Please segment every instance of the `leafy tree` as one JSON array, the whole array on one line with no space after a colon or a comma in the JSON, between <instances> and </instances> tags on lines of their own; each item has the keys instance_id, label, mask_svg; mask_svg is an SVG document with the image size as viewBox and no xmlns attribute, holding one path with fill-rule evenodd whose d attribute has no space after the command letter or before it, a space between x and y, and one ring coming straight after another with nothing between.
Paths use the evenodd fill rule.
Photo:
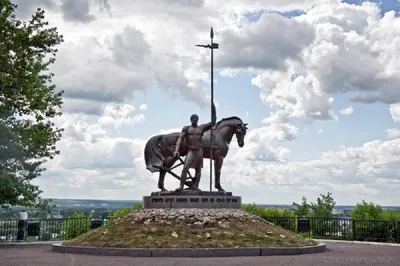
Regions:
<instances>
[{"instance_id":1,"label":"leafy tree","mask_svg":"<svg viewBox=\"0 0 400 266\"><path fill-rule=\"evenodd\" d=\"M383 212L382 219L385 220L400 220L400 210L392 211L394 210L386 210Z\"/></svg>"},{"instance_id":2,"label":"leafy tree","mask_svg":"<svg viewBox=\"0 0 400 266\"><path fill-rule=\"evenodd\" d=\"M302 198L302 202L300 204L293 202L294 212L297 217L306 217L310 216L319 217L332 217L332 212L336 205L336 203L332 197L332 193L328 192L328 194L326 195L320 194L320 197L318 197L316 202L315 203L311 202L309 203L307 202L307 198L303 196Z\"/></svg>"},{"instance_id":3,"label":"leafy tree","mask_svg":"<svg viewBox=\"0 0 400 266\"><path fill-rule=\"evenodd\" d=\"M318 197L316 203L310 203L311 212L312 216L317 217L330 217L332 216L332 212L336 205L336 203L331 195L333 195L329 191L327 195L320 194L321 197Z\"/></svg>"},{"instance_id":4,"label":"leafy tree","mask_svg":"<svg viewBox=\"0 0 400 266\"><path fill-rule=\"evenodd\" d=\"M352 219L365 220L371 219L386 220L400 220L400 210L395 211L391 210L383 210L381 206L379 204L375 204L371 202L367 203L364 199L361 203L357 203L357 204L354 210L351 215Z\"/></svg>"},{"instance_id":5,"label":"leafy tree","mask_svg":"<svg viewBox=\"0 0 400 266\"><path fill-rule=\"evenodd\" d=\"M399 212L395 212L391 210L383 210L379 204L375 204L371 202L367 203L364 199L362 202L357 204L351 216L355 221L355 236L356 240L364 241L391 242L396 241L399 234L398 229L397 222L391 220L399 220L400 218ZM376 222L370 220L387 220L383 222L382 221Z\"/></svg>"},{"instance_id":6,"label":"leafy tree","mask_svg":"<svg viewBox=\"0 0 400 266\"><path fill-rule=\"evenodd\" d=\"M49 207L48 202L40 197L42 191L30 182L39 176L45 169L41 167L47 160L52 158L59 153L55 146L61 135L62 129L56 128L51 119L60 115L59 109L63 103L61 97L64 91L56 92L52 80L54 74L49 72L49 66L54 63L57 51L55 47L63 42L63 36L58 34L57 29L48 27L48 22L44 21L44 11L39 8L29 21L21 21L16 19L14 14L17 7L8 0L0 0L0 129L0 205L4 208L15 205L30 206L37 206L43 208Z\"/></svg>"},{"instance_id":7,"label":"leafy tree","mask_svg":"<svg viewBox=\"0 0 400 266\"><path fill-rule=\"evenodd\" d=\"M356 207L355 208L351 214L351 218L354 219L358 219L362 220L369 219L382 219L383 217L383 211L381 206L377 204L371 203L373 202L368 203L364 200L363 199L362 203L357 203Z\"/></svg>"},{"instance_id":8,"label":"leafy tree","mask_svg":"<svg viewBox=\"0 0 400 266\"><path fill-rule=\"evenodd\" d=\"M307 201L307 199L304 195L302 198L302 203L300 204L296 204L298 203L293 202L293 204L292 204L294 208L294 214L298 217L306 217L310 215L310 205Z\"/></svg>"}]
</instances>

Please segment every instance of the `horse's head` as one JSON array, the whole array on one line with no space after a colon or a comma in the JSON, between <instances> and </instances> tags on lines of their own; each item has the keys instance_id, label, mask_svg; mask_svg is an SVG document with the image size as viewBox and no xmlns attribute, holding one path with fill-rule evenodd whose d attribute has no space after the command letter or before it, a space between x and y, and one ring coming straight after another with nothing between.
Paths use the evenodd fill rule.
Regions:
<instances>
[{"instance_id":1,"label":"horse's head","mask_svg":"<svg viewBox=\"0 0 400 266\"><path fill-rule=\"evenodd\" d=\"M247 123L241 123L237 125L235 134L237 139L238 145L241 149L244 145L244 138L246 134L248 128L247 127Z\"/></svg>"},{"instance_id":2,"label":"horse's head","mask_svg":"<svg viewBox=\"0 0 400 266\"><path fill-rule=\"evenodd\" d=\"M238 117L234 116L232 117L225 118L221 120L215 125L215 129L220 138L225 141L226 141L228 145L231 141L233 137L233 135L236 135L237 140L239 148L244 146L244 138L246 134L248 128L247 127L247 122L246 124L242 122L242 120Z\"/></svg>"}]
</instances>

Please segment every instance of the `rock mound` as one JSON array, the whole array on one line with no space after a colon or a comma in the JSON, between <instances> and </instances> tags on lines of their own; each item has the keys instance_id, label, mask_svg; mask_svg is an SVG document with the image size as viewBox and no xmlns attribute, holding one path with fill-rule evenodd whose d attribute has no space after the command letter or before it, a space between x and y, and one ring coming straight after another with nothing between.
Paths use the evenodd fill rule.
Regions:
<instances>
[{"instance_id":1,"label":"rock mound","mask_svg":"<svg viewBox=\"0 0 400 266\"><path fill-rule=\"evenodd\" d=\"M79 246L132 248L195 248L238 247L288 247L311 246L316 245L317 243L275 225L257 216L239 209L146 209L133 212L107 225L91 231L64 243L64 245Z\"/></svg>"}]
</instances>

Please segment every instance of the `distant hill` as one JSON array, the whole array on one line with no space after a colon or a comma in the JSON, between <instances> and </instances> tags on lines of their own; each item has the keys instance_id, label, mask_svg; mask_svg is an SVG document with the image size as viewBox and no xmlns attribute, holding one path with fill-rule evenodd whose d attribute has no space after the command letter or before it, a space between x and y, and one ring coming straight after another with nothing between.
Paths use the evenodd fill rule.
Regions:
<instances>
[{"instance_id":1,"label":"distant hill","mask_svg":"<svg viewBox=\"0 0 400 266\"><path fill-rule=\"evenodd\" d=\"M114 209L128 208L133 206L136 203L140 203L140 201L130 200L101 200L79 199L52 199L52 203L56 205L59 208L85 208L89 207L96 208L105 208L103 207ZM256 204L256 206L261 207L269 207L281 209L288 208L292 208L292 205L284 204ZM354 210L355 206L353 205L337 205L336 208L339 211L343 211L345 210L350 211ZM394 211L400 209L400 206L382 206L383 209L390 209Z\"/></svg>"},{"instance_id":2,"label":"distant hill","mask_svg":"<svg viewBox=\"0 0 400 266\"><path fill-rule=\"evenodd\" d=\"M139 203L141 201L125 200L100 200L78 199L50 199L52 200L52 204L54 204L59 208L86 208L90 207L95 208L107 208L116 209L127 208L132 207L135 203Z\"/></svg>"}]
</instances>

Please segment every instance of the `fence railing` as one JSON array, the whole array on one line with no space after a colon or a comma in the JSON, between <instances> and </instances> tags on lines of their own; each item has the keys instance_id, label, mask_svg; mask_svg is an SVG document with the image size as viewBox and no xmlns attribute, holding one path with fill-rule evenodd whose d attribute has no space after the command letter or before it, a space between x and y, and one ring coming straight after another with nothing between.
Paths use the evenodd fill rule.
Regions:
<instances>
[{"instance_id":1,"label":"fence railing","mask_svg":"<svg viewBox=\"0 0 400 266\"><path fill-rule=\"evenodd\" d=\"M291 217L263 217L264 219L273 223L283 228L300 234L305 237L313 238L332 239L350 240L380 242L400 243L400 221L370 220L354 220L338 218L332 218L310 217L303 218ZM100 220L88 218L64 218L60 219L29 220L24 236L24 240L31 241L48 241L67 240L109 223L114 220L109 218ZM16 241L18 233L18 220L0 220L0 242L5 241Z\"/></svg>"},{"instance_id":2,"label":"fence railing","mask_svg":"<svg viewBox=\"0 0 400 266\"><path fill-rule=\"evenodd\" d=\"M112 222L112 218L103 219L81 218L62 218L60 219L52 219L30 220L29 219L26 227L23 231L23 240L32 241L58 241L71 239L92 229L94 229ZM18 226L18 220L0 220L0 242L9 241L16 241L18 234L21 230Z\"/></svg>"},{"instance_id":3,"label":"fence railing","mask_svg":"<svg viewBox=\"0 0 400 266\"><path fill-rule=\"evenodd\" d=\"M283 228L310 238L334 239L339 240L351 240L362 241L379 242L400 243L400 221L372 220L360 220L337 218L305 217L307 218L287 217L263 217L264 219L273 223Z\"/></svg>"}]
</instances>

